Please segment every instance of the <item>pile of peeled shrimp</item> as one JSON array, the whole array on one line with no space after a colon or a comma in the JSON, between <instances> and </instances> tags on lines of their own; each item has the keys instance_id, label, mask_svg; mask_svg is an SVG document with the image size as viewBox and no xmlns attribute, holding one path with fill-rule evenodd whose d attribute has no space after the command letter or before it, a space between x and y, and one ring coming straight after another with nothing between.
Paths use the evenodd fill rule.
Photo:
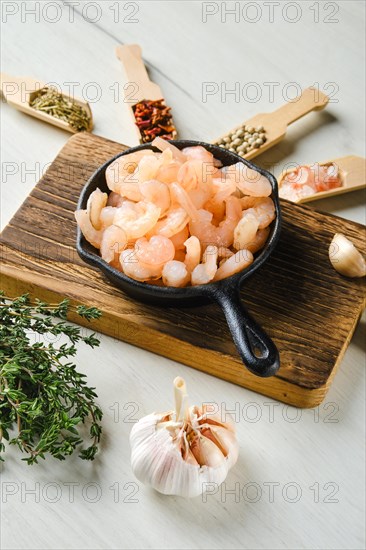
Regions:
<instances>
[{"instance_id":1,"label":"pile of peeled shrimp","mask_svg":"<svg viewBox=\"0 0 366 550\"><path fill-rule=\"evenodd\" d=\"M295 169L288 172L282 182L279 192L280 197L291 201L296 202L304 198L315 194L316 193L340 187L342 183L337 166L333 163L322 165L316 163L311 166L300 166Z\"/></svg>"},{"instance_id":2,"label":"pile of peeled shrimp","mask_svg":"<svg viewBox=\"0 0 366 550\"><path fill-rule=\"evenodd\" d=\"M275 208L271 197L272 187L267 178L240 162L225 168L211 153L201 146L188 147L180 150L170 143L157 137L152 143L160 152L144 149L119 157L106 169L106 181L110 191L109 195L97 189L89 197L86 210L76 210L75 215L78 224L86 240L99 250L102 258L113 267L138 281L175 287L203 284L223 279L249 266L253 261L253 255L263 247L269 235L269 226L275 217Z\"/></svg>"}]
</instances>

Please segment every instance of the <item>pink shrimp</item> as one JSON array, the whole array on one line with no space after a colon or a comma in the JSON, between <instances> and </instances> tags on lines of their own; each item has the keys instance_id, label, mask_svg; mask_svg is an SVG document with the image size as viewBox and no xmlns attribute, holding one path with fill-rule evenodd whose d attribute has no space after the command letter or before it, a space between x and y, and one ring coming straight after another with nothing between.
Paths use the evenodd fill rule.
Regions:
<instances>
[{"instance_id":1,"label":"pink shrimp","mask_svg":"<svg viewBox=\"0 0 366 550\"><path fill-rule=\"evenodd\" d=\"M121 267L124 273L129 277L141 282L149 281L154 278L151 274L151 270L147 267L141 265L136 258L136 252L134 248L129 248L121 252L119 259Z\"/></svg>"},{"instance_id":2,"label":"pink shrimp","mask_svg":"<svg viewBox=\"0 0 366 550\"><path fill-rule=\"evenodd\" d=\"M136 152L121 156L118 158L111 164L107 167L105 175L107 184L110 190L115 192L121 194L121 186L124 182L125 178L133 174L138 165L139 161L147 155L149 156L154 155L153 151L149 150L136 151Z\"/></svg>"},{"instance_id":3,"label":"pink shrimp","mask_svg":"<svg viewBox=\"0 0 366 550\"><path fill-rule=\"evenodd\" d=\"M212 280L215 276L217 270L218 248L215 246L208 246L203 256L202 263L197 265L193 270L191 276L191 282L193 286L202 284L206 284Z\"/></svg>"},{"instance_id":4,"label":"pink shrimp","mask_svg":"<svg viewBox=\"0 0 366 550\"><path fill-rule=\"evenodd\" d=\"M128 276L139 281L147 281L151 279L157 279L161 277L163 268L165 264L173 259L174 255L174 247L170 240L159 235L160 236L153 236L149 241L145 238L138 239L135 244L134 249L128 249L123 251L120 256L120 260L124 273Z\"/></svg>"},{"instance_id":5,"label":"pink shrimp","mask_svg":"<svg viewBox=\"0 0 366 550\"><path fill-rule=\"evenodd\" d=\"M263 229L267 227L275 218L275 207L273 202L270 197L265 197L260 200L255 206L244 211L243 216L251 214L258 220L259 224L259 229Z\"/></svg>"},{"instance_id":6,"label":"pink shrimp","mask_svg":"<svg viewBox=\"0 0 366 550\"><path fill-rule=\"evenodd\" d=\"M190 281L190 274L185 263L180 261L172 260L166 263L163 268L162 273L162 278L164 285L178 288L185 287Z\"/></svg>"},{"instance_id":7,"label":"pink shrimp","mask_svg":"<svg viewBox=\"0 0 366 550\"><path fill-rule=\"evenodd\" d=\"M126 247L127 243L127 236L124 230L117 226L111 225L104 230L101 242L100 252L103 259L108 263L118 265L118 260L121 253Z\"/></svg>"},{"instance_id":8,"label":"pink shrimp","mask_svg":"<svg viewBox=\"0 0 366 550\"><path fill-rule=\"evenodd\" d=\"M268 238L270 232L270 228L267 226L266 228L258 230L255 236L249 244L247 244L247 250L248 250L254 254L258 251L263 248Z\"/></svg>"},{"instance_id":9,"label":"pink shrimp","mask_svg":"<svg viewBox=\"0 0 366 550\"><path fill-rule=\"evenodd\" d=\"M160 214L160 209L152 203L142 201L136 204L132 203L127 204L125 203L119 208L114 220L114 224L124 229L129 239L136 239L142 237L152 229L158 221Z\"/></svg>"},{"instance_id":10,"label":"pink shrimp","mask_svg":"<svg viewBox=\"0 0 366 550\"><path fill-rule=\"evenodd\" d=\"M193 235L186 240L184 244L186 248L186 253L184 261L186 265L189 272L192 272L195 268L200 262L201 256L201 244L198 238Z\"/></svg>"},{"instance_id":11,"label":"pink shrimp","mask_svg":"<svg viewBox=\"0 0 366 550\"><path fill-rule=\"evenodd\" d=\"M148 156L142 157L137 166L130 179L140 184L146 181L155 179L161 164L159 157L157 156Z\"/></svg>"},{"instance_id":12,"label":"pink shrimp","mask_svg":"<svg viewBox=\"0 0 366 550\"><path fill-rule=\"evenodd\" d=\"M145 200L155 204L156 206L160 208L160 217L162 217L166 214L170 207L171 203L170 193L169 188L166 184L156 180L148 180L140 183L139 187L141 194Z\"/></svg>"},{"instance_id":13,"label":"pink shrimp","mask_svg":"<svg viewBox=\"0 0 366 550\"><path fill-rule=\"evenodd\" d=\"M74 214L76 221L82 232L86 240L96 248L99 249L100 247L103 234L103 230L96 230L93 226L90 220L87 210L77 210Z\"/></svg>"},{"instance_id":14,"label":"pink shrimp","mask_svg":"<svg viewBox=\"0 0 366 550\"><path fill-rule=\"evenodd\" d=\"M108 197L107 193L104 193L98 188L90 194L87 203L87 211L89 215L91 223L95 229L100 230L102 225L100 220L100 216L101 210L105 207L107 203Z\"/></svg>"},{"instance_id":15,"label":"pink shrimp","mask_svg":"<svg viewBox=\"0 0 366 550\"><path fill-rule=\"evenodd\" d=\"M268 179L257 171L251 169L241 162L235 164L226 168L226 172L243 194L258 197L268 197L272 192L272 186Z\"/></svg>"},{"instance_id":16,"label":"pink shrimp","mask_svg":"<svg viewBox=\"0 0 366 550\"><path fill-rule=\"evenodd\" d=\"M218 268L213 281L218 281L230 276L241 271L247 267L252 263L254 258L252 253L248 250L240 250L235 254L229 258Z\"/></svg>"},{"instance_id":17,"label":"pink shrimp","mask_svg":"<svg viewBox=\"0 0 366 550\"><path fill-rule=\"evenodd\" d=\"M154 235L161 235L166 237L171 238L178 233L180 233L187 225L189 218L186 212L183 208L173 208L168 211L167 215L156 223L153 227L147 234L148 238Z\"/></svg>"},{"instance_id":18,"label":"pink shrimp","mask_svg":"<svg viewBox=\"0 0 366 550\"><path fill-rule=\"evenodd\" d=\"M163 183L170 184L177 180L179 170L182 165L177 161L173 160L165 165L160 166L155 178Z\"/></svg>"},{"instance_id":19,"label":"pink shrimp","mask_svg":"<svg viewBox=\"0 0 366 550\"><path fill-rule=\"evenodd\" d=\"M198 217L192 219L189 225L191 234L197 236L202 243L207 243L219 246L228 247L232 245L234 238L234 230L241 216L241 209L239 199L231 196L226 201L226 218L216 227L209 221L205 210L198 210Z\"/></svg>"},{"instance_id":20,"label":"pink shrimp","mask_svg":"<svg viewBox=\"0 0 366 550\"><path fill-rule=\"evenodd\" d=\"M172 144L165 140L159 137L156 137L151 143L151 145L155 146L155 147L164 152L166 149L170 149L172 153L174 158L180 162L183 163L187 160L186 158L180 150Z\"/></svg>"},{"instance_id":21,"label":"pink shrimp","mask_svg":"<svg viewBox=\"0 0 366 550\"><path fill-rule=\"evenodd\" d=\"M117 208L113 206L107 206L102 209L100 213L100 217L101 229L104 229L112 225L117 211Z\"/></svg>"},{"instance_id":22,"label":"pink shrimp","mask_svg":"<svg viewBox=\"0 0 366 550\"><path fill-rule=\"evenodd\" d=\"M208 150L201 146L194 146L190 147L187 147L183 149L182 148L182 153L186 156L188 160L199 160L208 163L213 164L213 160L214 160L213 154L208 151Z\"/></svg>"},{"instance_id":23,"label":"pink shrimp","mask_svg":"<svg viewBox=\"0 0 366 550\"><path fill-rule=\"evenodd\" d=\"M234 240L233 245L236 250L246 249L256 236L259 226L259 222L256 216L248 210L239 221L237 225L234 230Z\"/></svg>"}]
</instances>

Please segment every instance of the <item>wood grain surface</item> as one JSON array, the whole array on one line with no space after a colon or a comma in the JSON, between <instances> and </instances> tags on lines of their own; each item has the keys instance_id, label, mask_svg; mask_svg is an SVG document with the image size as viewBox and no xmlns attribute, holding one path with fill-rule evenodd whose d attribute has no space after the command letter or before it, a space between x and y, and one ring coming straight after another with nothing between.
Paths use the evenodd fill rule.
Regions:
<instances>
[{"instance_id":1,"label":"wood grain surface","mask_svg":"<svg viewBox=\"0 0 366 550\"><path fill-rule=\"evenodd\" d=\"M238 356L222 313L215 304L193 308L159 308L134 301L117 289L97 270L83 263L76 253L75 244L76 225L73 214L82 186L97 167L106 160L124 149L123 145L86 133L71 137L42 179L33 190L1 235L1 287L11 296L27 291L41 298L53 301L65 296L78 303L97 305L103 312L103 316L91 326L96 330L181 362L216 376L299 407L314 407L322 401L354 330L365 303L365 281L346 279L333 270L328 259L328 248L334 232L344 232L365 253L364 226L327 214L322 214L303 206L282 202L284 223L280 243L271 258L243 285L242 296L249 310L274 340L280 351L281 367L277 375L269 379L261 379L249 373L243 366Z\"/></svg>"}]
</instances>

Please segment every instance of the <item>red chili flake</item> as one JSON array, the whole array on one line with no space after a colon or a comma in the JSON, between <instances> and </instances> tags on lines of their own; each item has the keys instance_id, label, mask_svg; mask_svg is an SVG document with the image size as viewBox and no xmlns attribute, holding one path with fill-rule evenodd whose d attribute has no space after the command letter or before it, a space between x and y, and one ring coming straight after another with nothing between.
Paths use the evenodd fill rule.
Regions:
<instances>
[{"instance_id":1,"label":"red chili flake","mask_svg":"<svg viewBox=\"0 0 366 550\"><path fill-rule=\"evenodd\" d=\"M171 108L165 105L163 99L158 100L144 100L133 106L133 110L137 126L138 126L141 136L142 143L150 142L157 136L167 140L175 138L177 134L170 112Z\"/></svg>"}]
</instances>

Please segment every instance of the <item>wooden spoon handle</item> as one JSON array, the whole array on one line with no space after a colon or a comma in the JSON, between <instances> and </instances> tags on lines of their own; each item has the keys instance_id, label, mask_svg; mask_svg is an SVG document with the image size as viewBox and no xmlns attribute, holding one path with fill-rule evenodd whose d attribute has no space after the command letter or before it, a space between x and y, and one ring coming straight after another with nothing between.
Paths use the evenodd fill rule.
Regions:
<instances>
[{"instance_id":1,"label":"wooden spoon handle","mask_svg":"<svg viewBox=\"0 0 366 550\"><path fill-rule=\"evenodd\" d=\"M321 92L315 88L309 87L304 90L303 93L292 101L284 105L272 113L272 116L276 116L280 120L287 125L291 124L303 116L314 110L321 110L326 106L329 100L328 96Z\"/></svg>"},{"instance_id":2,"label":"wooden spoon handle","mask_svg":"<svg viewBox=\"0 0 366 550\"><path fill-rule=\"evenodd\" d=\"M141 82L150 82L150 80L144 63L142 58L140 45L135 44L133 45L120 45L116 47L116 54L119 59L122 63L125 72L127 77L127 81L132 82L138 84Z\"/></svg>"}]
</instances>

